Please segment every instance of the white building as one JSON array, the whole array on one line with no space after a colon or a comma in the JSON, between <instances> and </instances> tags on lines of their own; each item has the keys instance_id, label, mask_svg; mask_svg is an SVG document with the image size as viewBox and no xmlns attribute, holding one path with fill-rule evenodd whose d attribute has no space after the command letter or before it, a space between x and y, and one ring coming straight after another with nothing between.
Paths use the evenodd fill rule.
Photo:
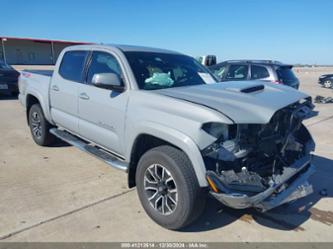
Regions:
<instances>
[{"instance_id":1,"label":"white building","mask_svg":"<svg viewBox=\"0 0 333 249\"><path fill-rule=\"evenodd\" d=\"M88 44L84 42L79 42L56 40L39 39L27 38L3 37L0 36L0 59L11 65L54 65L58 56L63 49L68 46L72 45L83 44Z\"/></svg>"}]
</instances>

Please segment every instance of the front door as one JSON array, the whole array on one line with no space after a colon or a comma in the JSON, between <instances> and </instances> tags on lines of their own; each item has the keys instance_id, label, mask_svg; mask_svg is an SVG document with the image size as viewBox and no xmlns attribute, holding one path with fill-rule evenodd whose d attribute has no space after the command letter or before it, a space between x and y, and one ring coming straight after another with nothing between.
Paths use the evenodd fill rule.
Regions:
<instances>
[{"instance_id":1,"label":"front door","mask_svg":"<svg viewBox=\"0 0 333 249\"><path fill-rule=\"evenodd\" d=\"M122 142L124 134L124 128L127 102L128 100L128 95L126 91L120 92L110 90L97 87L92 84L93 75L100 73L115 73L122 79L122 71L116 58L108 52L94 51L91 56L89 67L88 66L86 77L86 84L80 84L79 89L79 103L78 107L79 113L79 131L81 136L118 154L123 155L123 146Z\"/></svg>"}]
</instances>

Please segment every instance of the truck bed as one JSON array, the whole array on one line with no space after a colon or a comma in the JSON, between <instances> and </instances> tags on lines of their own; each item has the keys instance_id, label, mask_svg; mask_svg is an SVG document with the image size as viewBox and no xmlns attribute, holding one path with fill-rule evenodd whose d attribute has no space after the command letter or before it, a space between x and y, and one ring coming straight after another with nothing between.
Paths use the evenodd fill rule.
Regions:
<instances>
[{"instance_id":1,"label":"truck bed","mask_svg":"<svg viewBox=\"0 0 333 249\"><path fill-rule=\"evenodd\" d=\"M53 73L53 70L22 70L19 79L19 92L20 90L19 99L20 101L25 107L26 103L26 96L29 94L38 98L44 112L44 114L49 121L50 122L52 120L49 111L49 89Z\"/></svg>"}]
</instances>

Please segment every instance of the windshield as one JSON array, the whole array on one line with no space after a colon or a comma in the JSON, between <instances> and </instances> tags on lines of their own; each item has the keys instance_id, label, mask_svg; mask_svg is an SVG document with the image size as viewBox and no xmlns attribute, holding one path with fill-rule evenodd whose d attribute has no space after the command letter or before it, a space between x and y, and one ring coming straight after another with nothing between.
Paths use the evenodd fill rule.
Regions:
<instances>
[{"instance_id":1,"label":"windshield","mask_svg":"<svg viewBox=\"0 0 333 249\"><path fill-rule=\"evenodd\" d=\"M145 52L124 52L125 55L131 67L137 82L140 89L148 90L152 90L177 87L197 85L215 83L216 81L210 72L198 62L195 59L188 56L177 54Z\"/></svg>"},{"instance_id":2,"label":"windshield","mask_svg":"<svg viewBox=\"0 0 333 249\"><path fill-rule=\"evenodd\" d=\"M2 61L0 61L0 69L12 69L12 67Z\"/></svg>"}]
</instances>

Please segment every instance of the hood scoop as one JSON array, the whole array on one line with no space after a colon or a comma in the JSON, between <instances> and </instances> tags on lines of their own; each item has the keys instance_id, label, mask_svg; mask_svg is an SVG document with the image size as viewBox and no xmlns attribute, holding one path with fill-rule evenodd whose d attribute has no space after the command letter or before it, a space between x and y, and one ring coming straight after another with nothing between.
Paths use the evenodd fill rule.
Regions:
<instances>
[{"instance_id":1,"label":"hood scoop","mask_svg":"<svg viewBox=\"0 0 333 249\"><path fill-rule=\"evenodd\" d=\"M232 86L225 88L227 90L237 92L248 93L252 93L257 92L263 90L264 90L265 86L261 84L259 85L254 85L241 88L243 87L232 87Z\"/></svg>"}]
</instances>

